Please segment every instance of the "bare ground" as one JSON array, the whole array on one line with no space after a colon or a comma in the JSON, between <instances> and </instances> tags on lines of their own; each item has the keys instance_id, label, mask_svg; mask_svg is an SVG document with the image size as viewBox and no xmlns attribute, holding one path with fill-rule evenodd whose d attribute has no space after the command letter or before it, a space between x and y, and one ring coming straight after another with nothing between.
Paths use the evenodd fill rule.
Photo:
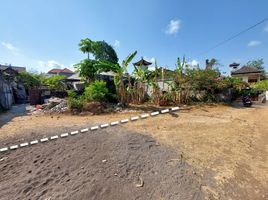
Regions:
<instances>
[{"instance_id":1,"label":"bare ground","mask_svg":"<svg viewBox=\"0 0 268 200\"><path fill-rule=\"evenodd\" d=\"M127 124L117 128L108 128L96 134L81 135L62 140L18 150L1 155L0 168L0 199L114 199L253 199L268 199L268 130L268 107L264 106L253 108L236 108L224 106L205 106L182 109L178 114L168 114ZM25 116L15 118L0 129L1 147L7 145L31 139L77 129L83 127L104 122L109 122L138 114L142 110L136 109L138 111L115 114L95 116ZM145 181L143 187L135 187L140 182L140 178Z\"/></svg>"}]
</instances>

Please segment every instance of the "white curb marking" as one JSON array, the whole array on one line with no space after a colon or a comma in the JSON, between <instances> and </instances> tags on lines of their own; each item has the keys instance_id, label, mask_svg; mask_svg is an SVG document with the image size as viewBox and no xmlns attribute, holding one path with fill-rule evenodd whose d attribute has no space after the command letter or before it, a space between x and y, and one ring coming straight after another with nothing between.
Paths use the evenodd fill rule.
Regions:
<instances>
[{"instance_id":1,"label":"white curb marking","mask_svg":"<svg viewBox=\"0 0 268 200\"><path fill-rule=\"evenodd\" d=\"M109 126L108 122L107 124L103 124L99 126L102 128L105 128Z\"/></svg>"},{"instance_id":2,"label":"white curb marking","mask_svg":"<svg viewBox=\"0 0 268 200\"><path fill-rule=\"evenodd\" d=\"M96 130L100 127L98 126L94 126L90 128L92 129L90 130Z\"/></svg>"},{"instance_id":3,"label":"white curb marking","mask_svg":"<svg viewBox=\"0 0 268 200\"><path fill-rule=\"evenodd\" d=\"M179 107L175 107L171 108L172 111L176 111L179 110Z\"/></svg>"},{"instance_id":4,"label":"white curb marking","mask_svg":"<svg viewBox=\"0 0 268 200\"><path fill-rule=\"evenodd\" d=\"M147 118L151 116L155 116L160 114L161 113L167 113L170 111L178 111L179 109L179 107L174 107L170 109L166 109L159 111L153 112L150 114L143 114L139 116L131 117L130 119L132 121L138 120L140 118L142 119ZM38 144L39 142L38 140L32 140L34 141L22 143L18 145L13 145L9 147L5 147L0 149L0 152L4 152L10 150L16 149L20 147L25 147L29 145L31 145ZM59 138L58 134L54 136L51 136L49 140L49 138L44 138L40 139L40 142L47 142L48 141L54 140ZM129 120L129 119L124 119L120 121L115 121L110 123L111 127L112 126L118 125L121 121L121 123L127 123ZM59 135L62 138L69 136L69 134L70 133L64 133ZM81 133L90 131L89 128L85 128L80 130ZM100 125L100 128L104 128L109 126L109 124L108 123ZM99 126L94 126L90 128L91 130L95 130L99 129ZM72 131L70 134L71 135L75 135L79 133L79 131Z\"/></svg>"},{"instance_id":5,"label":"white curb marking","mask_svg":"<svg viewBox=\"0 0 268 200\"><path fill-rule=\"evenodd\" d=\"M120 121L122 122L120 123L126 123L130 120L128 119L124 119Z\"/></svg>"},{"instance_id":6,"label":"white curb marking","mask_svg":"<svg viewBox=\"0 0 268 200\"><path fill-rule=\"evenodd\" d=\"M70 134L66 133L64 133L59 136L63 138L68 136Z\"/></svg>"},{"instance_id":7,"label":"white curb marking","mask_svg":"<svg viewBox=\"0 0 268 200\"><path fill-rule=\"evenodd\" d=\"M166 110L161 110L161 113L168 113L169 111L169 109L164 109Z\"/></svg>"},{"instance_id":8,"label":"white curb marking","mask_svg":"<svg viewBox=\"0 0 268 200\"><path fill-rule=\"evenodd\" d=\"M6 146L5 148L1 148L0 151L0 152L4 152L8 150L8 148Z\"/></svg>"},{"instance_id":9,"label":"white curb marking","mask_svg":"<svg viewBox=\"0 0 268 200\"><path fill-rule=\"evenodd\" d=\"M159 114L159 111L155 112L153 112L152 111L151 116L155 116Z\"/></svg>"},{"instance_id":10,"label":"white curb marking","mask_svg":"<svg viewBox=\"0 0 268 200\"><path fill-rule=\"evenodd\" d=\"M69 134L71 135L75 135L79 133L78 131L73 131Z\"/></svg>"},{"instance_id":11,"label":"white curb marking","mask_svg":"<svg viewBox=\"0 0 268 200\"><path fill-rule=\"evenodd\" d=\"M80 132L82 133L87 132L90 130L87 128L83 129L82 128Z\"/></svg>"},{"instance_id":12,"label":"white curb marking","mask_svg":"<svg viewBox=\"0 0 268 200\"><path fill-rule=\"evenodd\" d=\"M109 123L112 125L110 126L114 126L119 124L119 121L117 121Z\"/></svg>"},{"instance_id":13,"label":"white curb marking","mask_svg":"<svg viewBox=\"0 0 268 200\"><path fill-rule=\"evenodd\" d=\"M40 142L47 142L48 140L48 138L44 138L40 139Z\"/></svg>"},{"instance_id":14,"label":"white curb marking","mask_svg":"<svg viewBox=\"0 0 268 200\"><path fill-rule=\"evenodd\" d=\"M33 140L35 141L31 141L30 144L33 145L38 143L38 140Z\"/></svg>"},{"instance_id":15,"label":"white curb marking","mask_svg":"<svg viewBox=\"0 0 268 200\"><path fill-rule=\"evenodd\" d=\"M29 143L25 142L27 143L22 143L21 142L20 147L25 147L29 145Z\"/></svg>"},{"instance_id":16,"label":"white curb marking","mask_svg":"<svg viewBox=\"0 0 268 200\"><path fill-rule=\"evenodd\" d=\"M145 114L141 115L141 117L142 119L150 117L149 116L149 114Z\"/></svg>"},{"instance_id":17,"label":"white curb marking","mask_svg":"<svg viewBox=\"0 0 268 200\"><path fill-rule=\"evenodd\" d=\"M18 147L18 145L14 145L10 146L10 148L11 150L19 148Z\"/></svg>"},{"instance_id":18,"label":"white curb marking","mask_svg":"<svg viewBox=\"0 0 268 200\"><path fill-rule=\"evenodd\" d=\"M139 119L139 116L134 116L136 117L131 117L131 121L134 121Z\"/></svg>"},{"instance_id":19,"label":"white curb marking","mask_svg":"<svg viewBox=\"0 0 268 200\"><path fill-rule=\"evenodd\" d=\"M53 140L60 138L57 136L59 135L54 135L56 136L51 136L50 139Z\"/></svg>"}]
</instances>

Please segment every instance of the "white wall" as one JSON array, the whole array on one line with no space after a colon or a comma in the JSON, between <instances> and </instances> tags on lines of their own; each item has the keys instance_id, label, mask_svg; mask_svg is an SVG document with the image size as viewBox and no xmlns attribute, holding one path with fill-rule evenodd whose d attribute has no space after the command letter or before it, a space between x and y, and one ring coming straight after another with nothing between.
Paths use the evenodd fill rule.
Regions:
<instances>
[{"instance_id":1,"label":"white wall","mask_svg":"<svg viewBox=\"0 0 268 200\"><path fill-rule=\"evenodd\" d=\"M242 77L242 81L249 83L248 82L248 77L244 76L246 77Z\"/></svg>"}]
</instances>

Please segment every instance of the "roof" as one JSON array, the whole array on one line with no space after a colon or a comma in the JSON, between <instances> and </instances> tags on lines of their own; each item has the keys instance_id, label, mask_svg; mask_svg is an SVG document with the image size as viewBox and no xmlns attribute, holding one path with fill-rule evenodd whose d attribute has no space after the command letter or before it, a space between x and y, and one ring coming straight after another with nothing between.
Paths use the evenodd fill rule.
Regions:
<instances>
[{"instance_id":1,"label":"roof","mask_svg":"<svg viewBox=\"0 0 268 200\"><path fill-rule=\"evenodd\" d=\"M239 63L235 63L235 62L231 64L230 63L229 67L236 67L240 65Z\"/></svg>"},{"instance_id":2,"label":"roof","mask_svg":"<svg viewBox=\"0 0 268 200\"><path fill-rule=\"evenodd\" d=\"M74 72L68 69L69 68L65 68L60 72L69 73L74 73Z\"/></svg>"},{"instance_id":3,"label":"roof","mask_svg":"<svg viewBox=\"0 0 268 200\"><path fill-rule=\"evenodd\" d=\"M145 66L153 64L152 63L147 61L142 58L141 60L135 63L132 64L136 66L140 66L144 65Z\"/></svg>"},{"instance_id":4,"label":"roof","mask_svg":"<svg viewBox=\"0 0 268 200\"><path fill-rule=\"evenodd\" d=\"M63 68L65 69L53 69L49 71L48 72L48 73L53 74L57 74L62 72L65 73L75 73L67 68Z\"/></svg>"},{"instance_id":5,"label":"roof","mask_svg":"<svg viewBox=\"0 0 268 200\"><path fill-rule=\"evenodd\" d=\"M12 69L15 71L20 72L25 72L26 70L26 68L25 67L21 67L8 65L0 65L0 69L1 71L5 70L10 67Z\"/></svg>"},{"instance_id":6,"label":"roof","mask_svg":"<svg viewBox=\"0 0 268 200\"><path fill-rule=\"evenodd\" d=\"M67 80L72 81L80 81L81 80L81 76L80 78L79 73L76 73L71 76L67 78Z\"/></svg>"},{"instance_id":7,"label":"roof","mask_svg":"<svg viewBox=\"0 0 268 200\"><path fill-rule=\"evenodd\" d=\"M231 72L232 75L243 74L258 73L262 73L264 71L259 69L258 69L254 67L246 66L244 66L239 69L235 71Z\"/></svg>"}]
</instances>

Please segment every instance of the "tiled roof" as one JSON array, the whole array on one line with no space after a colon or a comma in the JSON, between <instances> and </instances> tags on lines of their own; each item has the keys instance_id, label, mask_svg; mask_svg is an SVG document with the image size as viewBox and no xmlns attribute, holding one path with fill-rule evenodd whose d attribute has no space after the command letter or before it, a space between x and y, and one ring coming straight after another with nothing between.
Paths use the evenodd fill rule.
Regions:
<instances>
[{"instance_id":1,"label":"tiled roof","mask_svg":"<svg viewBox=\"0 0 268 200\"><path fill-rule=\"evenodd\" d=\"M133 65L138 66L145 65L143 66L150 65L153 63L147 61L142 58L141 60L135 63L133 63Z\"/></svg>"},{"instance_id":2,"label":"tiled roof","mask_svg":"<svg viewBox=\"0 0 268 200\"><path fill-rule=\"evenodd\" d=\"M49 71L48 70L48 74L57 74L61 72L68 73L72 73L74 72L66 68L62 69L53 69Z\"/></svg>"},{"instance_id":3,"label":"tiled roof","mask_svg":"<svg viewBox=\"0 0 268 200\"><path fill-rule=\"evenodd\" d=\"M64 68L61 72L69 73L73 73L74 72L68 69L69 68Z\"/></svg>"},{"instance_id":4,"label":"tiled roof","mask_svg":"<svg viewBox=\"0 0 268 200\"><path fill-rule=\"evenodd\" d=\"M0 65L0 70L3 71L1 70L5 70L10 67L12 67L10 68L18 72L25 72L26 70L26 68L25 67L21 67L8 65Z\"/></svg>"},{"instance_id":5,"label":"tiled roof","mask_svg":"<svg viewBox=\"0 0 268 200\"><path fill-rule=\"evenodd\" d=\"M257 73L262 73L263 71L254 67L246 66L244 66L239 69L235 71L231 72L231 74L242 74Z\"/></svg>"},{"instance_id":6,"label":"tiled roof","mask_svg":"<svg viewBox=\"0 0 268 200\"><path fill-rule=\"evenodd\" d=\"M57 73L61 72L61 69L53 69L49 71L47 72L49 73Z\"/></svg>"}]
</instances>

